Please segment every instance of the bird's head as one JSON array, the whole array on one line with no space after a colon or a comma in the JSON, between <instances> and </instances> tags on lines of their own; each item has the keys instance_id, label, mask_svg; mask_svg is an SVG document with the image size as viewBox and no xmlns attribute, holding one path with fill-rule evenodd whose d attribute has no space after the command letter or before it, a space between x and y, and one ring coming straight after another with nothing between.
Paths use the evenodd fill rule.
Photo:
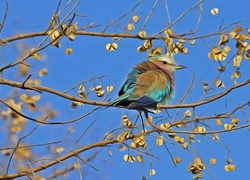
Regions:
<instances>
[{"instance_id":1,"label":"bird's head","mask_svg":"<svg viewBox=\"0 0 250 180\"><path fill-rule=\"evenodd\" d=\"M160 67L165 69L169 69L173 72L175 72L177 70L182 69L187 67L181 65L177 65L175 59L172 57L168 55L158 54L156 54L152 56L149 59L149 61L153 62L155 64Z\"/></svg>"}]
</instances>

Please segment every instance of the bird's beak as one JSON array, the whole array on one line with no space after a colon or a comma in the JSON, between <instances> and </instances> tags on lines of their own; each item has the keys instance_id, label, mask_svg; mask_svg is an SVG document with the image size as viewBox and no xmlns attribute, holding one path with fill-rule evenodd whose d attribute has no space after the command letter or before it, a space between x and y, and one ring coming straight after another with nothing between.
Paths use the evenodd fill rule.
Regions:
<instances>
[{"instance_id":1,"label":"bird's beak","mask_svg":"<svg viewBox=\"0 0 250 180\"><path fill-rule=\"evenodd\" d=\"M173 67L177 70L186 68L186 66L180 65L176 65Z\"/></svg>"}]
</instances>

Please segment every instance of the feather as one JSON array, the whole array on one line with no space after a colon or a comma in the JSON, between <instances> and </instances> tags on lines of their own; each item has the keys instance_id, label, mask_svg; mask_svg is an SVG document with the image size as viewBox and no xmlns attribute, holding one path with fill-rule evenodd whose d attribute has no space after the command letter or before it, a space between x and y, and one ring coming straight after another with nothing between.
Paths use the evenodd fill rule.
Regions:
<instances>
[{"instance_id":1,"label":"feather","mask_svg":"<svg viewBox=\"0 0 250 180\"><path fill-rule=\"evenodd\" d=\"M111 107L112 105L116 106L119 105L126 106L131 109L136 109L155 108L158 103L167 104L165 103L170 103L174 96L174 81L173 72L178 68L180 69L185 67L176 65L174 59L170 57L162 55L155 55L148 60L150 61L145 61L135 66L131 72L129 73L125 82L118 93L119 97L110 103Z\"/></svg>"}]
</instances>

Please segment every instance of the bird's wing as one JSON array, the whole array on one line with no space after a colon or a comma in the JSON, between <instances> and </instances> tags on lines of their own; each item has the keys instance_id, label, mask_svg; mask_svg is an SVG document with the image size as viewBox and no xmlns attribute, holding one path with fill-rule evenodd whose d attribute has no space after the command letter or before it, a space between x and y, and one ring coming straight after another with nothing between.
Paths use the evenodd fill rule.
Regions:
<instances>
[{"instance_id":1,"label":"bird's wing","mask_svg":"<svg viewBox=\"0 0 250 180\"><path fill-rule=\"evenodd\" d=\"M111 102L110 101L110 106L115 106L120 104L121 105L125 105L125 106L129 104L125 104L129 102L126 102L126 99L129 97L130 93L125 93L123 94Z\"/></svg>"},{"instance_id":2,"label":"bird's wing","mask_svg":"<svg viewBox=\"0 0 250 180\"><path fill-rule=\"evenodd\" d=\"M134 89L136 85L136 81L138 76L138 71L136 69L132 69L134 70L128 74L127 79L121 88L118 94L120 96L126 93L131 93Z\"/></svg>"},{"instance_id":3,"label":"bird's wing","mask_svg":"<svg viewBox=\"0 0 250 180\"><path fill-rule=\"evenodd\" d=\"M170 91L170 83L167 78L165 74L161 71L148 71L143 73L138 76L136 81L136 85L134 89L128 98L128 100L132 101L136 101L138 104L138 106L146 106L151 104L155 104L160 102L167 96Z\"/></svg>"}]
</instances>

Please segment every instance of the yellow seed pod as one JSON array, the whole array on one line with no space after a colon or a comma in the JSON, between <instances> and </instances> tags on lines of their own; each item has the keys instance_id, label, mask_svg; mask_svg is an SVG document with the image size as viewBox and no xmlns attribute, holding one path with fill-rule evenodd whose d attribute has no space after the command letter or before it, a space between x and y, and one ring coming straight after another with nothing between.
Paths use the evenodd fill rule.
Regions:
<instances>
[{"instance_id":1,"label":"yellow seed pod","mask_svg":"<svg viewBox=\"0 0 250 180\"><path fill-rule=\"evenodd\" d=\"M182 144L185 142L185 139L181 137L179 137L181 138L177 141Z\"/></svg>"},{"instance_id":2,"label":"yellow seed pod","mask_svg":"<svg viewBox=\"0 0 250 180\"><path fill-rule=\"evenodd\" d=\"M135 162L136 159L135 156L130 156L129 161L130 162Z\"/></svg>"},{"instance_id":3,"label":"yellow seed pod","mask_svg":"<svg viewBox=\"0 0 250 180\"><path fill-rule=\"evenodd\" d=\"M227 57L228 56L228 52L224 50L221 52L222 56Z\"/></svg>"},{"instance_id":4,"label":"yellow seed pod","mask_svg":"<svg viewBox=\"0 0 250 180\"><path fill-rule=\"evenodd\" d=\"M78 22L76 22L70 26L70 30L72 31L76 31L78 27Z\"/></svg>"},{"instance_id":5,"label":"yellow seed pod","mask_svg":"<svg viewBox=\"0 0 250 180\"><path fill-rule=\"evenodd\" d=\"M143 162L143 157L144 156L140 155L138 156L137 157L137 161L139 162Z\"/></svg>"},{"instance_id":6,"label":"yellow seed pod","mask_svg":"<svg viewBox=\"0 0 250 180\"><path fill-rule=\"evenodd\" d=\"M220 126L222 124L222 120L220 119L216 119L216 125Z\"/></svg>"},{"instance_id":7,"label":"yellow seed pod","mask_svg":"<svg viewBox=\"0 0 250 180\"><path fill-rule=\"evenodd\" d=\"M192 40L190 40L190 45L194 45L196 40L194 39Z\"/></svg>"},{"instance_id":8,"label":"yellow seed pod","mask_svg":"<svg viewBox=\"0 0 250 180\"><path fill-rule=\"evenodd\" d=\"M77 162L75 163L74 163L73 167L76 169L80 169L81 167L81 163Z\"/></svg>"},{"instance_id":9,"label":"yellow seed pod","mask_svg":"<svg viewBox=\"0 0 250 180\"><path fill-rule=\"evenodd\" d=\"M112 151L110 150L109 149L108 153L111 158L112 156Z\"/></svg>"},{"instance_id":10,"label":"yellow seed pod","mask_svg":"<svg viewBox=\"0 0 250 180\"><path fill-rule=\"evenodd\" d=\"M224 72L225 71L225 67L221 66L218 66L218 70L221 72Z\"/></svg>"},{"instance_id":11,"label":"yellow seed pod","mask_svg":"<svg viewBox=\"0 0 250 180\"><path fill-rule=\"evenodd\" d=\"M102 97L103 96L105 91L103 90L99 91L96 91L96 95L99 97Z\"/></svg>"},{"instance_id":12,"label":"yellow seed pod","mask_svg":"<svg viewBox=\"0 0 250 180\"><path fill-rule=\"evenodd\" d=\"M223 46L224 45L229 41L228 38L228 36L226 35L221 35L221 39L220 40L219 45Z\"/></svg>"},{"instance_id":13,"label":"yellow seed pod","mask_svg":"<svg viewBox=\"0 0 250 180\"><path fill-rule=\"evenodd\" d=\"M230 52L231 48L229 46L225 46L224 49L226 52Z\"/></svg>"},{"instance_id":14,"label":"yellow seed pod","mask_svg":"<svg viewBox=\"0 0 250 180\"><path fill-rule=\"evenodd\" d=\"M202 81L203 86L208 86L208 83L206 81Z\"/></svg>"},{"instance_id":15,"label":"yellow seed pod","mask_svg":"<svg viewBox=\"0 0 250 180\"><path fill-rule=\"evenodd\" d=\"M226 164L224 168L226 172L235 171L236 169L236 165L232 164L227 164L227 166Z\"/></svg>"},{"instance_id":16,"label":"yellow seed pod","mask_svg":"<svg viewBox=\"0 0 250 180\"><path fill-rule=\"evenodd\" d=\"M144 134L143 134L138 137L142 140L145 140L146 139L146 135ZM142 129L142 131L143 131L143 130Z\"/></svg>"},{"instance_id":17,"label":"yellow seed pod","mask_svg":"<svg viewBox=\"0 0 250 180\"><path fill-rule=\"evenodd\" d=\"M246 34L240 34L238 38L239 41L244 41L249 38L248 37ZM246 41L245 43L247 43Z\"/></svg>"},{"instance_id":18,"label":"yellow seed pod","mask_svg":"<svg viewBox=\"0 0 250 180\"><path fill-rule=\"evenodd\" d=\"M144 146L146 142L143 140L142 140L137 144L140 146Z\"/></svg>"},{"instance_id":19,"label":"yellow seed pod","mask_svg":"<svg viewBox=\"0 0 250 180\"><path fill-rule=\"evenodd\" d=\"M76 37L74 33L72 32L68 34L68 38L72 41L75 40Z\"/></svg>"},{"instance_id":20,"label":"yellow seed pod","mask_svg":"<svg viewBox=\"0 0 250 180\"><path fill-rule=\"evenodd\" d=\"M169 122L167 123L163 123L159 126L163 129L168 130L170 127L171 126Z\"/></svg>"},{"instance_id":21,"label":"yellow seed pod","mask_svg":"<svg viewBox=\"0 0 250 180\"><path fill-rule=\"evenodd\" d=\"M144 42L144 46L147 50L148 49L152 48L152 40L148 40L148 39Z\"/></svg>"},{"instance_id":22,"label":"yellow seed pod","mask_svg":"<svg viewBox=\"0 0 250 180\"><path fill-rule=\"evenodd\" d=\"M151 169L149 174L151 175L149 176L152 176L156 174L156 171L153 169Z\"/></svg>"},{"instance_id":23,"label":"yellow seed pod","mask_svg":"<svg viewBox=\"0 0 250 180\"><path fill-rule=\"evenodd\" d=\"M177 135L177 136L174 137L174 139L176 142L180 142L178 141L182 138L181 137Z\"/></svg>"},{"instance_id":24,"label":"yellow seed pod","mask_svg":"<svg viewBox=\"0 0 250 180\"><path fill-rule=\"evenodd\" d=\"M123 160L124 158L124 161L128 162L129 160L129 155L127 154L125 154Z\"/></svg>"},{"instance_id":25,"label":"yellow seed pod","mask_svg":"<svg viewBox=\"0 0 250 180\"><path fill-rule=\"evenodd\" d=\"M186 142L184 142L182 146L183 146L184 149L188 149L188 143Z\"/></svg>"},{"instance_id":26,"label":"yellow seed pod","mask_svg":"<svg viewBox=\"0 0 250 180\"><path fill-rule=\"evenodd\" d=\"M209 52L208 55L209 59L214 59L215 58L215 54L213 52Z\"/></svg>"},{"instance_id":27,"label":"yellow seed pod","mask_svg":"<svg viewBox=\"0 0 250 180\"><path fill-rule=\"evenodd\" d=\"M114 88L114 86L107 86L107 88L106 88L108 92L112 92Z\"/></svg>"},{"instance_id":28,"label":"yellow seed pod","mask_svg":"<svg viewBox=\"0 0 250 180\"><path fill-rule=\"evenodd\" d=\"M174 157L174 162L175 164L179 164L181 162L181 158L180 157L176 157L175 159Z\"/></svg>"},{"instance_id":29,"label":"yellow seed pod","mask_svg":"<svg viewBox=\"0 0 250 180\"><path fill-rule=\"evenodd\" d=\"M218 53L217 59L218 57L218 61L224 61L226 58L227 57L223 55L223 50L219 55Z\"/></svg>"},{"instance_id":30,"label":"yellow seed pod","mask_svg":"<svg viewBox=\"0 0 250 180\"><path fill-rule=\"evenodd\" d=\"M42 77L46 75L47 73L48 75L48 69L46 68L43 69L39 71L39 76Z\"/></svg>"},{"instance_id":31,"label":"yellow seed pod","mask_svg":"<svg viewBox=\"0 0 250 180\"><path fill-rule=\"evenodd\" d=\"M146 32L144 31L140 31L138 35L139 35L140 38L145 38L146 36Z\"/></svg>"},{"instance_id":32,"label":"yellow seed pod","mask_svg":"<svg viewBox=\"0 0 250 180\"><path fill-rule=\"evenodd\" d=\"M216 158L211 158L210 160L210 164L213 165L217 164L216 163Z\"/></svg>"},{"instance_id":33,"label":"yellow seed pod","mask_svg":"<svg viewBox=\"0 0 250 180\"><path fill-rule=\"evenodd\" d=\"M134 143L138 144L141 140L139 136L136 136L133 140Z\"/></svg>"},{"instance_id":34,"label":"yellow seed pod","mask_svg":"<svg viewBox=\"0 0 250 180\"><path fill-rule=\"evenodd\" d=\"M120 145L119 150L121 152L125 151L126 150L126 146L122 145Z\"/></svg>"},{"instance_id":35,"label":"yellow seed pod","mask_svg":"<svg viewBox=\"0 0 250 180\"><path fill-rule=\"evenodd\" d=\"M113 44L109 43L106 45L106 50L109 51L113 51L117 50L118 46L118 44L116 43L111 43Z\"/></svg>"},{"instance_id":36,"label":"yellow seed pod","mask_svg":"<svg viewBox=\"0 0 250 180\"><path fill-rule=\"evenodd\" d=\"M213 139L214 140L220 140L219 135L216 133L215 132Z\"/></svg>"},{"instance_id":37,"label":"yellow seed pod","mask_svg":"<svg viewBox=\"0 0 250 180\"><path fill-rule=\"evenodd\" d=\"M135 29L135 28L134 24L130 23L127 25L128 30L131 31Z\"/></svg>"},{"instance_id":38,"label":"yellow seed pod","mask_svg":"<svg viewBox=\"0 0 250 180\"><path fill-rule=\"evenodd\" d=\"M236 124L237 125L239 121L239 118L233 118L231 121L232 124Z\"/></svg>"},{"instance_id":39,"label":"yellow seed pod","mask_svg":"<svg viewBox=\"0 0 250 180\"><path fill-rule=\"evenodd\" d=\"M161 54L162 54L162 48L160 47L158 47L155 49L156 53Z\"/></svg>"},{"instance_id":40,"label":"yellow seed pod","mask_svg":"<svg viewBox=\"0 0 250 180\"><path fill-rule=\"evenodd\" d=\"M35 52L37 53L33 53L33 55L32 55L35 60L39 60L41 57L39 52ZM33 47L31 50L32 52Z\"/></svg>"},{"instance_id":41,"label":"yellow seed pod","mask_svg":"<svg viewBox=\"0 0 250 180\"><path fill-rule=\"evenodd\" d=\"M179 128L182 127L183 124L177 124L175 127ZM182 123L181 121L180 123Z\"/></svg>"},{"instance_id":42,"label":"yellow seed pod","mask_svg":"<svg viewBox=\"0 0 250 180\"><path fill-rule=\"evenodd\" d=\"M250 53L247 53L245 56L246 61L247 60L250 60Z\"/></svg>"},{"instance_id":43,"label":"yellow seed pod","mask_svg":"<svg viewBox=\"0 0 250 180\"><path fill-rule=\"evenodd\" d=\"M138 52L144 52L148 50L143 46L139 46L137 49Z\"/></svg>"},{"instance_id":44,"label":"yellow seed pod","mask_svg":"<svg viewBox=\"0 0 250 180\"><path fill-rule=\"evenodd\" d=\"M218 8L215 8L211 9L211 14L213 15L217 15L219 13L219 9Z\"/></svg>"},{"instance_id":45,"label":"yellow seed pod","mask_svg":"<svg viewBox=\"0 0 250 180\"><path fill-rule=\"evenodd\" d=\"M122 116L122 121L124 122L128 122L129 120L128 116L127 115L123 115L125 116Z\"/></svg>"},{"instance_id":46,"label":"yellow seed pod","mask_svg":"<svg viewBox=\"0 0 250 180\"><path fill-rule=\"evenodd\" d=\"M206 132L206 128L202 126L200 126L197 128L198 132Z\"/></svg>"},{"instance_id":47,"label":"yellow seed pod","mask_svg":"<svg viewBox=\"0 0 250 180\"><path fill-rule=\"evenodd\" d=\"M240 26L236 26L234 29L234 30L236 33L240 33L242 31L242 27Z\"/></svg>"},{"instance_id":48,"label":"yellow seed pod","mask_svg":"<svg viewBox=\"0 0 250 180\"><path fill-rule=\"evenodd\" d=\"M78 102L73 101L71 107L75 109L77 108L78 104Z\"/></svg>"},{"instance_id":49,"label":"yellow seed pod","mask_svg":"<svg viewBox=\"0 0 250 180\"><path fill-rule=\"evenodd\" d=\"M129 132L125 131L123 132L117 137L117 141L122 142L127 138L129 134L127 133Z\"/></svg>"},{"instance_id":50,"label":"yellow seed pod","mask_svg":"<svg viewBox=\"0 0 250 180\"><path fill-rule=\"evenodd\" d=\"M139 146L143 149L146 149L147 145L144 141L144 144L143 144Z\"/></svg>"},{"instance_id":51,"label":"yellow seed pod","mask_svg":"<svg viewBox=\"0 0 250 180\"><path fill-rule=\"evenodd\" d=\"M233 66L238 67L239 67L242 61L242 56L238 55L234 58L234 62Z\"/></svg>"},{"instance_id":52,"label":"yellow seed pod","mask_svg":"<svg viewBox=\"0 0 250 180\"><path fill-rule=\"evenodd\" d=\"M181 53L186 54L188 53L188 49L185 47L183 48L181 48L180 51Z\"/></svg>"},{"instance_id":53,"label":"yellow seed pod","mask_svg":"<svg viewBox=\"0 0 250 180\"><path fill-rule=\"evenodd\" d=\"M225 123L227 124L224 124L224 128L225 130L229 130L233 128L233 125L229 124Z\"/></svg>"},{"instance_id":54,"label":"yellow seed pod","mask_svg":"<svg viewBox=\"0 0 250 180\"><path fill-rule=\"evenodd\" d=\"M131 142L131 147L133 148L137 148L138 146L139 145L133 142Z\"/></svg>"},{"instance_id":55,"label":"yellow seed pod","mask_svg":"<svg viewBox=\"0 0 250 180\"><path fill-rule=\"evenodd\" d=\"M240 71L236 71L236 73L235 71L233 77L237 79L241 77L241 75Z\"/></svg>"},{"instance_id":56,"label":"yellow seed pod","mask_svg":"<svg viewBox=\"0 0 250 180\"><path fill-rule=\"evenodd\" d=\"M192 110L186 110L184 114L185 117L191 117L192 115Z\"/></svg>"},{"instance_id":57,"label":"yellow seed pod","mask_svg":"<svg viewBox=\"0 0 250 180\"><path fill-rule=\"evenodd\" d=\"M11 155L10 154L10 150L9 149L6 149L2 150L2 155L7 156Z\"/></svg>"},{"instance_id":58,"label":"yellow seed pod","mask_svg":"<svg viewBox=\"0 0 250 180\"><path fill-rule=\"evenodd\" d=\"M241 56L245 53L245 48L241 48L243 47L239 48L238 49L237 54Z\"/></svg>"},{"instance_id":59,"label":"yellow seed pod","mask_svg":"<svg viewBox=\"0 0 250 180\"><path fill-rule=\"evenodd\" d=\"M221 52L222 50L218 47L214 47L212 51L216 54L222 53Z\"/></svg>"},{"instance_id":60,"label":"yellow seed pod","mask_svg":"<svg viewBox=\"0 0 250 180\"><path fill-rule=\"evenodd\" d=\"M64 148L62 147L58 147L54 150L59 154L61 153L64 152Z\"/></svg>"},{"instance_id":61,"label":"yellow seed pod","mask_svg":"<svg viewBox=\"0 0 250 180\"><path fill-rule=\"evenodd\" d=\"M202 162L200 158L198 157L194 159L194 164L197 165L201 164Z\"/></svg>"},{"instance_id":62,"label":"yellow seed pod","mask_svg":"<svg viewBox=\"0 0 250 180\"><path fill-rule=\"evenodd\" d=\"M139 17L136 15L135 14L132 18L135 24L136 23L139 21Z\"/></svg>"},{"instance_id":63,"label":"yellow seed pod","mask_svg":"<svg viewBox=\"0 0 250 180\"><path fill-rule=\"evenodd\" d=\"M162 136L158 136L156 140L156 146L162 146L164 142L164 137Z\"/></svg>"},{"instance_id":64,"label":"yellow seed pod","mask_svg":"<svg viewBox=\"0 0 250 180\"><path fill-rule=\"evenodd\" d=\"M170 29L168 29L164 32L166 36L167 35L172 35L173 33L174 32Z\"/></svg>"},{"instance_id":65,"label":"yellow seed pod","mask_svg":"<svg viewBox=\"0 0 250 180\"><path fill-rule=\"evenodd\" d=\"M179 49L177 48L175 48L172 50L175 55L179 52Z\"/></svg>"},{"instance_id":66,"label":"yellow seed pod","mask_svg":"<svg viewBox=\"0 0 250 180\"><path fill-rule=\"evenodd\" d=\"M73 52L73 49L71 48L66 48L65 52L68 56L69 55Z\"/></svg>"},{"instance_id":67,"label":"yellow seed pod","mask_svg":"<svg viewBox=\"0 0 250 180\"><path fill-rule=\"evenodd\" d=\"M217 80L216 83L216 87L221 88L225 88L225 87L224 83L220 80Z\"/></svg>"},{"instance_id":68,"label":"yellow seed pod","mask_svg":"<svg viewBox=\"0 0 250 180\"><path fill-rule=\"evenodd\" d=\"M174 138L175 137L175 133L173 132L169 133L168 132L168 136L171 138Z\"/></svg>"},{"instance_id":69,"label":"yellow seed pod","mask_svg":"<svg viewBox=\"0 0 250 180\"><path fill-rule=\"evenodd\" d=\"M17 73L21 76L24 76L28 74L29 74L29 66L25 64L20 64L19 67L19 73Z\"/></svg>"},{"instance_id":70,"label":"yellow seed pod","mask_svg":"<svg viewBox=\"0 0 250 180\"><path fill-rule=\"evenodd\" d=\"M230 32L229 33L230 38L234 39L235 38L239 35L233 31L232 31Z\"/></svg>"}]
</instances>

